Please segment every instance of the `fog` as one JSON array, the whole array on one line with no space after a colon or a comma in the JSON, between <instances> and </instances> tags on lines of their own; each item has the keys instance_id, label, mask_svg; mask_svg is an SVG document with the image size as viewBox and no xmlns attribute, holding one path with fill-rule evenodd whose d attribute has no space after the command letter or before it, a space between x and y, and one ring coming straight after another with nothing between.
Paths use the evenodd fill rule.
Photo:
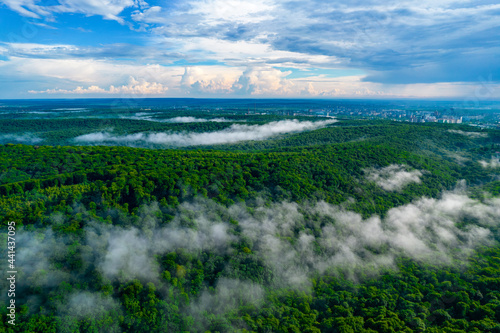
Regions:
<instances>
[{"instance_id":1,"label":"fog","mask_svg":"<svg viewBox=\"0 0 500 333\"><path fill-rule=\"evenodd\" d=\"M409 258L419 262L450 266L455 258L465 259L478 247L493 245L498 239L497 231L500 224L500 198L480 200L469 197L463 188L441 194L440 198L421 198L411 203L390 209L383 217L375 215L366 218L343 207L322 202L300 204L291 202L237 204L227 207L208 199L199 197L179 205L172 220L168 222L161 219L162 207L157 203L141 206L135 219L128 217L120 218L120 226L95 221L81 206L73 207L74 213L83 215L84 233L78 244L73 236L57 233L48 228L26 230L22 228L18 229L16 262L19 272L18 288L57 288L63 281L73 285L88 267L94 267L106 281L125 283L134 279L152 283L167 290L170 283L161 277L162 268L157 258L170 252L182 250L201 261L203 251L242 260L258 260L270 277L263 277L257 271L244 278L230 261L226 262L213 287L203 286L198 296L192 297L187 310L202 328L209 314L218 315L245 304L257 306L263 302L266 289L290 288L305 291L311 291L310 278L319 274L339 275L356 282L388 270L396 270L398 259ZM115 300L99 293L76 291L62 301L60 312L68 317L93 316L115 309ZM61 269L56 263L67 257L82 261L76 269ZM53 226L63 226L72 222L69 218L55 213L51 218ZM242 253L237 244L243 244L249 250ZM36 295L30 304L37 304ZM100 305L94 309L90 304Z\"/></svg>"},{"instance_id":2,"label":"fog","mask_svg":"<svg viewBox=\"0 0 500 333\"><path fill-rule=\"evenodd\" d=\"M157 118L157 114L165 114L161 112L153 112L147 113L145 112L135 113L135 116L120 116L121 119L143 120L147 121L169 123L194 123L217 122L242 122L240 121L236 121L228 119L222 117L216 118L198 118L190 116L181 116L169 118Z\"/></svg>"},{"instance_id":3,"label":"fog","mask_svg":"<svg viewBox=\"0 0 500 333\"><path fill-rule=\"evenodd\" d=\"M390 165L380 169L371 168L365 170L366 178L370 181L374 182L385 190L388 191L400 191L406 186L412 183L421 183L420 177L422 176L422 172L418 170L409 170L408 171L409 167L405 165Z\"/></svg>"},{"instance_id":4,"label":"fog","mask_svg":"<svg viewBox=\"0 0 500 333\"><path fill-rule=\"evenodd\" d=\"M244 240L252 250L273 272L277 284L288 286L301 286L313 274L336 270L346 270L355 275L355 271L375 271L384 267L394 267L396 258L404 256L417 260L447 264L457 252L464 256L477 246L490 244L494 239L491 229L498 226L500 219L500 198L481 202L459 192L445 192L440 199L422 198L412 203L390 209L384 217L374 215L365 219L359 214L325 202L310 204L301 204L285 202L248 208L245 204L236 204L227 208L207 199L200 198L180 205L172 221L166 225L157 218L160 208L156 203L141 208L139 220L135 223L121 226L111 225L88 221L80 251L85 265L95 265L107 279L125 281L136 278L146 281L158 282L160 270L155 255L183 249L195 255L203 250L224 255L235 254L234 244ZM19 232L19 264L28 281L41 270L54 276L46 280L42 279L32 283L58 283L68 273L58 273L51 264L54 259L67 254L67 247L72 241L56 235L49 229ZM228 221L237 221L239 232L234 232L235 225Z\"/></svg>"},{"instance_id":5,"label":"fog","mask_svg":"<svg viewBox=\"0 0 500 333\"><path fill-rule=\"evenodd\" d=\"M179 117L175 117L162 120L163 122L180 123L185 123L206 122L233 122L233 120L231 120L224 118L213 118L209 119L203 118L199 118L188 116L183 116Z\"/></svg>"},{"instance_id":6,"label":"fog","mask_svg":"<svg viewBox=\"0 0 500 333\"><path fill-rule=\"evenodd\" d=\"M467 132L459 130L451 130L451 129L447 132L459 134L470 137L471 138L484 138L488 137L488 135L487 133L475 132Z\"/></svg>"},{"instance_id":7,"label":"fog","mask_svg":"<svg viewBox=\"0 0 500 333\"><path fill-rule=\"evenodd\" d=\"M480 160L479 162L482 167L487 169L490 168L499 168L500 166L500 158L496 157L492 157L490 161L488 161Z\"/></svg>"},{"instance_id":8,"label":"fog","mask_svg":"<svg viewBox=\"0 0 500 333\"><path fill-rule=\"evenodd\" d=\"M227 128L219 131L198 133L194 132L170 133L141 133L119 136L113 134L109 132L100 132L82 135L74 138L74 141L80 143L97 144L110 143L114 144L118 143L133 146L140 146L146 144L158 144L177 147L197 145L208 145L234 143L242 141L255 140L264 140L280 134L291 133L295 133L317 129L335 123L335 119L320 121L309 121L287 120L272 122L262 125L252 125L234 124Z\"/></svg>"},{"instance_id":9,"label":"fog","mask_svg":"<svg viewBox=\"0 0 500 333\"><path fill-rule=\"evenodd\" d=\"M39 143L43 141L43 139L37 136L30 133L26 133L24 134L1 134L0 137L0 144L9 143L13 143L18 144L16 143L31 144L35 144Z\"/></svg>"}]
</instances>

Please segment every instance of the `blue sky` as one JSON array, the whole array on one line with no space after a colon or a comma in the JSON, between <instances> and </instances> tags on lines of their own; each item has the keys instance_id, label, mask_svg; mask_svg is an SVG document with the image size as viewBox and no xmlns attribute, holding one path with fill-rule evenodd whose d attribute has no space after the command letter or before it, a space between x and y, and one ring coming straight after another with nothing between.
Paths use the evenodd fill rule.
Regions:
<instances>
[{"instance_id":1,"label":"blue sky","mask_svg":"<svg viewBox=\"0 0 500 333\"><path fill-rule=\"evenodd\" d=\"M0 98L169 97L225 97L412 98L444 98L477 100L500 99L500 5L494 1L476 1L460 0L380 1L358 0L351 1L221 0L156 1L138 0L0 0Z\"/></svg>"}]
</instances>

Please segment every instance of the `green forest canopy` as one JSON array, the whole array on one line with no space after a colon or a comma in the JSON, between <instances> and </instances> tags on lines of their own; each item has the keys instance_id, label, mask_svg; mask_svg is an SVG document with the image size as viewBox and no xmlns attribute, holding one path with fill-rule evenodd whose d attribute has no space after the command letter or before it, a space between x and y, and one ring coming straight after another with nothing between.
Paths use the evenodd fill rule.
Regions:
<instances>
[{"instance_id":1,"label":"green forest canopy","mask_svg":"<svg viewBox=\"0 0 500 333\"><path fill-rule=\"evenodd\" d=\"M2 329L8 332L205 332L500 332L500 256L498 218L500 184L496 162L500 141L499 131L480 131L472 127L435 124L413 124L378 121L346 120L329 127L308 132L282 135L268 140L217 146L203 146L180 150L150 149L110 146L35 145L7 144L0 146L0 213L2 226L16 220L18 234L19 272L16 326L7 325L6 306L1 307ZM51 142L69 139L94 129L92 121L67 119L32 123L25 121L0 123L12 133L20 133L28 127ZM170 128L175 125L131 120L109 120L120 133ZM204 132L226 128L228 123L175 124L180 130ZM397 242L404 231L421 244L412 248L407 241ZM367 226L380 227L378 235Z\"/></svg>"}]
</instances>

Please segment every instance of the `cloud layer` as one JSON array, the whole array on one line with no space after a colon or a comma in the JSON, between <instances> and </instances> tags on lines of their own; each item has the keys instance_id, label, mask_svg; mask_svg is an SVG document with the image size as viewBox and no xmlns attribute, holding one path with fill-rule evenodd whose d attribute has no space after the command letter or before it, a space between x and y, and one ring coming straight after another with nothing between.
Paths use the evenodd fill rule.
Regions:
<instances>
[{"instance_id":1,"label":"cloud layer","mask_svg":"<svg viewBox=\"0 0 500 333\"><path fill-rule=\"evenodd\" d=\"M365 170L366 178L370 181L374 182L385 190L388 191L400 191L406 186L412 183L421 183L420 177L422 176L422 172L418 170L413 170L407 171L408 166L404 165L390 165L380 169L374 169L374 168Z\"/></svg>"},{"instance_id":2,"label":"cloud layer","mask_svg":"<svg viewBox=\"0 0 500 333\"><path fill-rule=\"evenodd\" d=\"M470 137L471 138L484 138L488 137L488 135L487 133L475 132L471 132L469 131L467 132L459 130L451 130L451 129L447 132L459 134Z\"/></svg>"},{"instance_id":3,"label":"cloud layer","mask_svg":"<svg viewBox=\"0 0 500 333\"><path fill-rule=\"evenodd\" d=\"M479 162L483 168L493 168L491 169L499 168L500 166L500 158L496 157L492 157L490 161L488 161L480 160Z\"/></svg>"},{"instance_id":4,"label":"cloud layer","mask_svg":"<svg viewBox=\"0 0 500 333\"><path fill-rule=\"evenodd\" d=\"M35 144L39 143L43 141L43 139L37 136L30 133L26 133L24 134L0 134L0 143L16 143L31 144Z\"/></svg>"},{"instance_id":5,"label":"cloud layer","mask_svg":"<svg viewBox=\"0 0 500 333\"><path fill-rule=\"evenodd\" d=\"M197 0L167 2L135 0L118 1L74 0L55 0L47 2L2 0L6 17L14 12L29 19L26 23L4 27L7 36L0 39L0 68L9 83L4 89L49 93L53 96L123 93L106 87L127 87L126 80L130 75L139 81L162 86L153 90L166 96L301 96L313 96L468 97L482 99L500 98L500 67L497 62L500 5L484 0L472 2L453 0L436 2L392 1L381 3L365 0L346 4L340 1L310 1L304 2L273 0ZM57 44L44 37L48 29L56 30L62 42ZM144 73L144 69L155 67L155 71Z\"/></svg>"},{"instance_id":6,"label":"cloud layer","mask_svg":"<svg viewBox=\"0 0 500 333\"><path fill-rule=\"evenodd\" d=\"M466 256L476 247L493 244L495 237L493 231L500 225L500 199L496 198L481 202L458 192L445 192L440 199L423 198L412 203L391 209L383 218L375 215L365 219L360 214L323 202L308 205L285 202L249 208L243 203L226 208L208 199L199 199L181 204L170 224L162 224L158 217L160 209L156 203L140 208L138 221L132 225L124 219L124 226L109 225L88 221L85 230L85 239L78 251L84 267L94 266L109 280L127 281L136 278L146 281L160 282L160 269L156 256L181 249L195 255L207 251L221 255L236 255L234 244L243 241L251 251L245 255L261 260L263 265L270 270L272 277L267 282L278 286L300 288L308 286L308 278L315 274L342 274L355 280L367 275L376 274L382 269L394 269L397 258L406 257L420 261L447 265L452 258ZM71 278L69 273L59 270L49 263L67 254L66 247L74 243L71 239L55 235L49 230L19 231L19 268L25 276L24 282L43 287L54 286ZM246 284L255 302L260 299L260 287ZM228 263L221 276L231 279L235 267ZM225 305L215 300L208 299L202 302L224 309ZM53 216L53 223L65 223L61 216ZM238 225L238 232L233 231L235 220ZM218 292L224 294L224 283ZM85 299L93 299L88 295L80 295ZM86 311L84 303L79 311ZM241 282L229 282L240 286Z\"/></svg>"},{"instance_id":7,"label":"cloud layer","mask_svg":"<svg viewBox=\"0 0 500 333\"><path fill-rule=\"evenodd\" d=\"M220 144L232 143L251 140L264 140L280 134L300 132L321 128L337 122L333 119L321 121L309 121L287 120L272 122L262 125L249 125L233 124L229 128L218 131L199 133L150 133L152 134L141 133L119 136L114 135L108 132L102 132L87 134L74 138L74 142L92 144L109 143L136 146L147 144L158 144L172 146L211 145Z\"/></svg>"},{"instance_id":8,"label":"cloud layer","mask_svg":"<svg viewBox=\"0 0 500 333\"><path fill-rule=\"evenodd\" d=\"M207 122L231 122L233 121L228 119L222 118L212 118L208 119L204 118L199 118L188 116L183 116L179 117L175 117L162 120L160 121L175 123L186 123Z\"/></svg>"},{"instance_id":9,"label":"cloud layer","mask_svg":"<svg viewBox=\"0 0 500 333\"><path fill-rule=\"evenodd\" d=\"M125 283L134 279L144 282L154 282L160 293L172 287L171 281L162 277L163 269L158 258L173 251L187 253L195 260L203 260L207 253L231 258L221 268L213 287L203 286L197 296L192 296L187 310L202 331L212 315L221 315L242 305L258 306L265 301L265 290L285 288L310 290L312 277L325 274L342 276L355 282L397 268L398 259L402 257L436 265L451 265L454 259L464 260L476 248L497 244L500 221L500 197L481 201L469 197L463 192L446 192L438 199L422 198L409 204L390 209L384 217L373 215L364 219L360 214L323 202L298 204L289 202L237 204L227 207L205 198L196 198L177 207L174 218L167 223L161 219L161 208L156 202L140 207L135 218L125 214L120 217L120 226L98 222L80 205L73 206L73 213L79 215L85 226L79 241L75 242L74 236L53 232L50 228L18 229L16 235L17 247L16 266L22 278L16 287L26 293L29 288L55 290L63 283L76 283L87 269L96 269L107 283ZM100 318L109 311L120 313L119 301L101 292L92 292L74 289L72 293L55 301L59 315L69 321L87 317ZM55 214L50 217L52 225L56 228L75 221L60 214ZM250 277L238 265L238 261L255 263L263 269L253 271ZM28 307L37 307L42 301L35 293L28 298ZM71 270L61 267L61 262L71 261ZM7 280L0 283L6 287Z\"/></svg>"},{"instance_id":10,"label":"cloud layer","mask_svg":"<svg viewBox=\"0 0 500 333\"><path fill-rule=\"evenodd\" d=\"M66 94L77 95L88 94L97 95L104 94L128 96L132 96L137 97L143 95L163 95L168 89L168 87L164 86L160 83L154 82L148 82L144 80L138 81L135 78L131 77L128 85L124 85L117 87L111 85L107 90L95 85L84 88L80 86L72 90L60 89L48 89L44 91L28 91L32 94Z\"/></svg>"}]
</instances>

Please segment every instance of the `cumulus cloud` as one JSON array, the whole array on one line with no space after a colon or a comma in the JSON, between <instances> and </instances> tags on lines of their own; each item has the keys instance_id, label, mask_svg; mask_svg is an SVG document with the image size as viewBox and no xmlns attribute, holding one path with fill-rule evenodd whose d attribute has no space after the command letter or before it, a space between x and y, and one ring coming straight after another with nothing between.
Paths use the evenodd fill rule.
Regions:
<instances>
[{"instance_id":1,"label":"cumulus cloud","mask_svg":"<svg viewBox=\"0 0 500 333\"><path fill-rule=\"evenodd\" d=\"M73 139L77 142L82 143L98 144L101 143L114 143L134 145L155 144L174 146L211 145L233 143L241 141L254 140L264 140L280 134L299 132L321 128L336 122L335 118L322 121L309 121L287 120L272 122L262 125L248 125L234 124L227 128L219 131L200 133L139 133L121 136L117 136L107 132L101 132L82 135Z\"/></svg>"},{"instance_id":2,"label":"cumulus cloud","mask_svg":"<svg viewBox=\"0 0 500 333\"><path fill-rule=\"evenodd\" d=\"M453 83L388 85L363 81L364 72L356 69L357 76L340 68L331 75L323 55L313 55L270 50L268 46L241 41L218 41L209 38L189 43L185 40L171 42L182 46L181 50L168 54L168 63L199 51L202 46L218 62L225 62L227 66L215 65L191 66L161 66L157 63L164 63L165 52L153 51L148 47L132 47L128 45L107 45L100 47L81 47L73 45L50 45L27 43L9 43L7 51L8 61L0 61L0 69L5 77L13 80L1 90L7 98L21 91L27 94L25 80L45 82L41 89L35 89L40 83L32 84L31 93L37 92L56 97L109 94L109 89L111 85L117 88L131 76L141 81L152 83L144 93L161 92L163 88L170 88L162 93L171 97L190 96L212 96L225 97L230 95L277 96L359 97L363 96L380 97L453 97L469 95L477 90L478 84ZM493 97L500 91L493 83L488 83L488 91ZM127 94L138 96L138 89L125 89ZM141 59L140 63L120 60L119 58L134 59ZM150 64L143 65L145 56ZM289 68L294 68L293 73Z\"/></svg>"},{"instance_id":3,"label":"cumulus cloud","mask_svg":"<svg viewBox=\"0 0 500 333\"><path fill-rule=\"evenodd\" d=\"M229 70L223 70L216 73L204 67L197 66L195 67L186 67L181 79L180 86L185 92L192 94L201 94L205 93L226 94L231 92L231 87L237 76L236 72Z\"/></svg>"},{"instance_id":4,"label":"cumulus cloud","mask_svg":"<svg viewBox=\"0 0 500 333\"><path fill-rule=\"evenodd\" d=\"M165 85L170 86L174 84L178 84L178 76L182 75L183 68L161 66L157 64L147 64L147 65L111 60L116 56L108 55L106 60L96 59L92 56L87 57L63 57L62 59L47 56L46 53L38 56L10 57L8 61L0 62L0 67L6 77L20 77L29 79L38 78L43 78L46 83L58 82L65 85L63 89L72 90L66 88L68 83L72 83L71 88L75 84L91 86L99 82L99 86L118 86L117 82L120 83L126 82L131 83L131 77L136 78L140 82L144 81L149 82L159 82ZM31 46L29 52L36 52L32 49L41 49L40 44ZM53 53L58 54L58 47L50 47ZM41 53L47 52L43 47ZM148 52L143 49L142 52Z\"/></svg>"},{"instance_id":5,"label":"cumulus cloud","mask_svg":"<svg viewBox=\"0 0 500 333\"><path fill-rule=\"evenodd\" d=\"M139 81L132 77L129 80L129 84L116 87L111 85L107 90L95 85L84 88L80 86L72 90L60 89L48 89L44 91L29 91L29 93L36 94L100 94L123 95L130 95L134 96L139 95L163 95L169 88L157 82L148 82L143 79Z\"/></svg>"},{"instance_id":6,"label":"cumulus cloud","mask_svg":"<svg viewBox=\"0 0 500 333\"><path fill-rule=\"evenodd\" d=\"M293 85L292 81L287 80L285 77L292 73L288 71L283 72L273 68L249 68L239 77L238 81L233 84L232 88L236 93L250 95L283 94L285 95L290 93Z\"/></svg>"},{"instance_id":7,"label":"cumulus cloud","mask_svg":"<svg viewBox=\"0 0 500 333\"><path fill-rule=\"evenodd\" d=\"M163 12L162 14L162 7L158 6L152 6L142 11L134 11L131 16L131 17L134 21L148 23L167 23L168 21L165 16Z\"/></svg>"},{"instance_id":8,"label":"cumulus cloud","mask_svg":"<svg viewBox=\"0 0 500 333\"><path fill-rule=\"evenodd\" d=\"M470 3L457 1L426 3L425 9L410 1L398 2L390 1L383 4L366 1L351 3L347 6L340 1L274 2L248 3L244 1L190 1L191 6L177 8L171 12L159 8L141 18L158 24L158 18L163 18L163 26L154 28L154 32L180 44L183 50L204 50L212 59L234 64L278 64L285 68L289 64L306 69L317 68L363 68L364 80L389 84L399 83L476 82L491 73L498 77L498 66L491 67L497 52L494 42L498 28L498 5L485 2ZM239 45L242 51L232 53L228 48ZM225 14L233 5L244 9ZM243 46L254 44L253 51L250 55ZM324 56L323 62L312 61L312 57ZM409 47L408 40L419 47ZM465 68L459 72L453 68ZM267 11L259 11L268 7Z\"/></svg>"},{"instance_id":9,"label":"cumulus cloud","mask_svg":"<svg viewBox=\"0 0 500 333\"><path fill-rule=\"evenodd\" d=\"M70 91L63 79L73 76L79 82L91 82L100 88L113 84L104 72L86 65L82 59L95 62L98 58L107 60L103 67L131 75L138 75L136 70L122 71L126 67L141 67L145 58L154 59L151 63L164 64L180 59L194 66L199 63L210 62L217 73L208 77L182 78L183 83L178 85L185 66L177 66L169 76L168 84L161 80L149 80L173 87L170 83L174 81L183 95L210 94L288 95L333 96L449 97L472 96L481 99L498 97L500 91L498 83L500 67L496 65L499 5L485 1L471 2L458 1L436 2L426 1L424 8L410 1L389 1L382 4L367 1L345 4L338 1L314 1L300 2L257 0L193 0L188 2L149 6L143 1L62 0L46 5L34 0L2 0L7 7L25 16L36 18L75 13L94 15L127 24L134 30L152 32L151 44L156 46L107 45L96 47L65 47L39 53L10 52L7 62L15 79L28 74L33 86L22 90L41 90L32 75L39 73L43 76L57 78L55 85ZM23 62L37 62L34 66L19 66L15 57L21 58ZM358 82L349 83L349 77L357 75ZM298 79L313 79L303 85ZM115 61L109 59L126 59L127 63ZM340 84L335 81L336 77L343 77ZM59 60L51 63L50 56ZM355 74L347 73L353 69L357 70ZM286 74L293 68L293 75ZM99 76L101 80L89 78ZM162 67L158 72L168 70Z\"/></svg>"},{"instance_id":10,"label":"cumulus cloud","mask_svg":"<svg viewBox=\"0 0 500 333\"><path fill-rule=\"evenodd\" d=\"M413 170L407 171L408 167L405 165L390 165L380 169L375 169L373 168L365 170L366 178L370 181L374 182L385 190L388 191L399 191L403 189L406 185L413 183L421 183L420 177L422 176L422 172L418 170Z\"/></svg>"},{"instance_id":11,"label":"cumulus cloud","mask_svg":"<svg viewBox=\"0 0 500 333\"><path fill-rule=\"evenodd\" d=\"M369 84L360 82L360 78L356 78L354 83L347 85L343 81L353 81L345 77L340 80L334 80L327 78L320 80L321 76L310 76L306 79L298 79L288 78L293 71L277 69L264 64L258 65L256 64L240 70L221 68L216 72L204 66L186 67L181 79L180 86L183 92L192 95L219 95L223 97L229 95L282 96L294 96L304 94L329 97L333 96L362 95L382 95L365 87L361 92L360 85L368 87ZM314 89L312 80L319 79L320 90ZM233 52L231 48L226 46L230 50L227 52ZM236 44L231 47L241 47ZM267 54L265 50L262 50L263 54ZM213 45L216 50L218 45ZM295 67L290 64L286 66Z\"/></svg>"}]
</instances>

